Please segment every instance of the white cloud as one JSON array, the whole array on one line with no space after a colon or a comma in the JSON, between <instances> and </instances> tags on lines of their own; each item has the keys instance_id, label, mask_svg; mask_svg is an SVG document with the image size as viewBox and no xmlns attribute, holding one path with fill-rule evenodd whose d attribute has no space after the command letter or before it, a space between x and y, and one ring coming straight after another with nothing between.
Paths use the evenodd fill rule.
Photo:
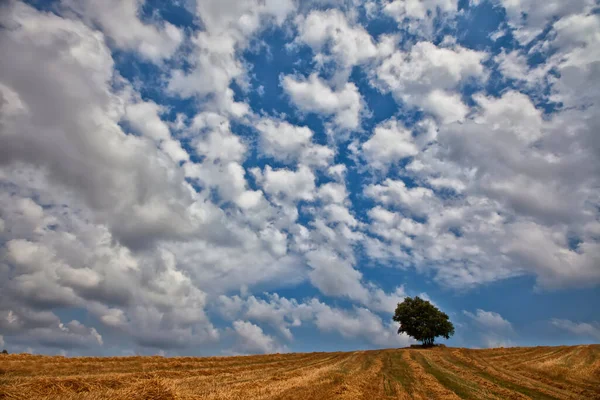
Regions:
<instances>
[{"instance_id":1,"label":"white cloud","mask_svg":"<svg viewBox=\"0 0 600 400\"><path fill-rule=\"evenodd\" d=\"M347 198L348 194L345 185L339 183L333 182L329 182L319 186L318 191L318 197L326 203L336 203L340 204L345 202Z\"/></svg>"},{"instance_id":2,"label":"white cloud","mask_svg":"<svg viewBox=\"0 0 600 400\"><path fill-rule=\"evenodd\" d=\"M105 339L122 338L119 346L186 349L208 344L217 350L230 339L236 339L239 353L286 350L277 342L293 343L294 328L301 325L386 347L408 343L386 319L406 293L402 285L386 293L376 281L369 282L364 268L392 265L432 277L440 285L463 289L523 274L535 276L538 289L592 286L599 284L600 226L597 213L600 158L598 99L599 21L586 2L565 5L550 1L539 10L526 0L509 5L532 14L532 20L509 17L519 41L542 26L550 32L525 50L504 50L487 63L488 54L458 45L455 37L432 43L433 17L453 24L456 1L384 2L380 8L402 21L409 35L371 37L348 2L327 9L293 1L215 0L194 2L195 24L183 30L160 20L160 10L149 16L144 1L98 4L83 0L64 1L53 14L13 0L2 7L0 52L11 55L0 60L0 334L10 345L67 348L72 341L83 352L101 351ZM325 137L318 121L308 117L304 125L270 105L272 85L265 82L260 111L250 88L260 85L247 55L276 54L269 38L260 34L276 25L292 55L304 43L316 54L311 63L297 62L278 79L290 102L302 112L323 116ZM352 71L362 72L376 89L392 94L401 107L381 122L378 108L368 116L369 95L362 98L357 84L348 81ZM490 333L492 328L507 331L510 323L497 314L480 310L471 314L486 346L511 344L511 337ZM253 296L256 290L271 291L308 282L323 294L323 300L288 300L277 295ZM462 90L498 74L487 67L497 68L504 78L515 88L492 96L484 86L471 96ZM122 70L122 57L116 64L112 51L142 60L143 73ZM234 327L216 330L205 309L215 306ZM54 311L63 306L84 314L86 323L62 321ZM350 304L344 310L325 304L334 297ZM557 323L584 332L593 332L586 324ZM372 3L365 8L373 19L380 6ZM529 66L529 58L547 57L541 65ZM362 118L373 130L361 138ZM115 9L122 11L109 21L106 16Z\"/></svg>"},{"instance_id":3,"label":"white cloud","mask_svg":"<svg viewBox=\"0 0 600 400\"><path fill-rule=\"evenodd\" d=\"M393 50L393 38L389 36L382 37L379 43L375 42L369 33L360 25L348 20L346 14L336 9L330 9L323 11L312 11L306 16L300 16L295 19L299 31L295 41L304 43L311 47L315 54L314 59L320 64L325 64L331 60L336 62L338 66L334 80L340 83L346 82L353 66L365 63L390 54Z\"/></svg>"},{"instance_id":4,"label":"white cloud","mask_svg":"<svg viewBox=\"0 0 600 400\"><path fill-rule=\"evenodd\" d=\"M515 332L511 323L505 319L499 314L495 312L487 311L478 308L474 314L463 309L463 314L470 318L475 323L475 327L479 330L479 334L482 346L487 348L510 347L514 346L514 341L510 338L514 336Z\"/></svg>"},{"instance_id":5,"label":"white cloud","mask_svg":"<svg viewBox=\"0 0 600 400\"><path fill-rule=\"evenodd\" d=\"M229 297L222 295L219 298L219 309L222 314L229 319L233 319L239 316L245 319L257 322L265 323L276 329L279 334L288 341L294 340L291 328L300 327L303 322L311 320L313 316L313 311L309 304L303 303L299 303L294 299L289 299L281 297L276 294L269 294L266 300L251 296L246 299L242 299L237 296Z\"/></svg>"},{"instance_id":6,"label":"white cloud","mask_svg":"<svg viewBox=\"0 0 600 400\"><path fill-rule=\"evenodd\" d=\"M158 142L171 138L169 128L165 122L160 119L161 108L155 102L138 102L126 106L126 117L133 127L142 134Z\"/></svg>"},{"instance_id":7,"label":"white cloud","mask_svg":"<svg viewBox=\"0 0 600 400\"><path fill-rule=\"evenodd\" d=\"M522 223L511 226L512 239L508 240L502 249L503 252L522 264L527 265L536 272L539 284L546 287L551 287L587 285L600 281L600 273L597 267L600 256L600 245L596 243L584 243L580 245L577 251L570 249L564 235L557 232L550 228L544 227L534 223Z\"/></svg>"},{"instance_id":8,"label":"white cloud","mask_svg":"<svg viewBox=\"0 0 600 400\"><path fill-rule=\"evenodd\" d=\"M263 353L268 353L285 352L285 348L279 346L271 336L265 334L259 326L246 321L237 320L233 322L233 328L237 337L236 349L246 354Z\"/></svg>"},{"instance_id":9,"label":"white cloud","mask_svg":"<svg viewBox=\"0 0 600 400\"><path fill-rule=\"evenodd\" d=\"M564 319L552 319L551 322L552 325L566 331L579 336L585 336L593 338L596 340L600 340L600 324L596 322L588 323L579 323Z\"/></svg>"},{"instance_id":10,"label":"white cloud","mask_svg":"<svg viewBox=\"0 0 600 400\"><path fill-rule=\"evenodd\" d=\"M453 16L458 10L458 0L395 0L390 2L385 2L383 9L384 12L395 19L400 24L406 24L407 28L413 33L428 37L433 34L433 20L439 15L447 18ZM407 25L405 19L409 19Z\"/></svg>"},{"instance_id":11,"label":"white cloud","mask_svg":"<svg viewBox=\"0 0 600 400\"><path fill-rule=\"evenodd\" d=\"M407 188L405 184L402 180L393 180L388 178L381 185L370 185L365 188L365 194L381 204L398 207L418 216L426 214L431 208L431 203L435 201L435 196L432 190L423 187Z\"/></svg>"},{"instance_id":12,"label":"white cloud","mask_svg":"<svg viewBox=\"0 0 600 400\"><path fill-rule=\"evenodd\" d=\"M293 125L285 121L280 121L267 118L262 118L255 127L260 133L260 148L263 153L275 159L289 164L299 162L308 166L324 167L329 165L334 153L332 149L326 146L316 144L312 142L313 133L311 129L305 126L299 126Z\"/></svg>"},{"instance_id":13,"label":"white cloud","mask_svg":"<svg viewBox=\"0 0 600 400\"><path fill-rule=\"evenodd\" d=\"M552 0L541 3L534 0L497 0L506 10L509 24L513 29L513 33L517 40L523 44L527 44L543 31L547 24L554 19L558 19L582 12L587 13L594 7L594 0L575 0L566 2L559 0Z\"/></svg>"},{"instance_id":14,"label":"white cloud","mask_svg":"<svg viewBox=\"0 0 600 400\"><path fill-rule=\"evenodd\" d=\"M375 127L373 136L361 145L362 154L368 163L370 167L384 170L392 164L397 162L405 158L415 155L420 151L412 136L412 132L406 128L397 120L393 119L379 124Z\"/></svg>"},{"instance_id":15,"label":"white cloud","mask_svg":"<svg viewBox=\"0 0 600 400\"><path fill-rule=\"evenodd\" d=\"M79 342L83 345L99 344L91 327L84 332L78 325L63 323L50 310L60 306L82 308L102 323L143 346L183 346L216 339L218 334L204 314L206 296L181 268L181 259L156 244L166 238L217 238L226 228L200 230L201 221L210 222L219 213L209 204L199 201L173 160L156 147L155 140L168 141L168 130L158 116L159 110L153 103L131 103L130 88L124 94L113 92L113 61L101 35L79 22L40 12L20 3L14 3L4 9L3 17L10 27L0 39L0 47L12 57L2 59L1 89L3 101L11 101L1 112L2 128L0 134L2 161L0 176L2 186L13 188L0 197L1 208L10 212L3 216L2 242L8 244L0 265L13 265L16 269L14 274L0 267L2 292L12 294L2 299L0 310L11 316L8 327L11 337L21 336L31 344ZM126 135L117 124L129 117L139 131L152 137ZM124 108L133 107L129 115ZM145 250L134 254L131 249Z\"/></svg>"},{"instance_id":16,"label":"white cloud","mask_svg":"<svg viewBox=\"0 0 600 400\"><path fill-rule=\"evenodd\" d=\"M514 50L510 52L503 52L493 58L499 65L499 70L503 76L520 81L525 82L527 89L536 89L536 85L540 89L545 88L544 79L551 66L550 64L542 64L538 67L532 68L528 65L527 56L524 52L518 50Z\"/></svg>"},{"instance_id":17,"label":"white cloud","mask_svg":"<svg viewBox=\"0 0 600 400\"><path fill-rule=\"evenodd\" d=\"M365 340L379 347L395 347L406 346L415 341L404 334L398 336L396 324L391 321L387 322L383 320L376 314L365 308L360 307L349 310L332 307L316 299L311 299L301 303L274 295L269 295L267 300L258 299L252 296L245 300L238 297L229 298L221 296L220 301L224 308L220 308L228 318L242 318L268 324L275 329L288 341L293 340L292 330L304 324L314 325L320 332L334 332L345 338L357 338ZM243 337L252 337L248 341L253 344L245 347L252 347L254 352L273 352L275 348L286 350L279 345L273 337L264 334L263 329L253 323L238 320L233 323L236 330L244 331ZM236 304L234 314L231 313L231 304ZM396 294L400 294L401 289L397 289Z\"/></svg>"},{"instance_id":18,"label":"white cloud","mask_svg":"<svg viewBox=\"0 0 600 400\"><path fill-rule=\"evenodd\" d=\"M361 27L351 27L348 22L344 13L339 10L334 9L330 9L325 11L311 11L306 17L300 16L296 21L299 27L299 34L297 39L312 47L314 51L318 53L324 50L328 47L334 58L338 60L342 65L347 66L355 65L376 55L377 50L371 36Z\"/></svg>"},{"instance_id":19,"label":"white cloud","mask_svg":"<svg viewBox=\"0 0 600 400\"><path fill-rule=\"evenodd\" d=\"M488 329L495 331L512 331L512 324L501 316L500 314L494 312L477 309L475 313L472 313L468 311L463 311L463 313L473 320L482 327Z\"/></svg>"},{"instance_id":20,"label":"white cloud","mask_svg":"<svg viewBox=\"0 0 600 400\"><path fill-rule=\"evenodd\" d=\"M414 157L406 169L416 187L408 189L403 182L393 182L388 178L383 182L367 186L363 192L390 210L375 209L369 214L374 220L369 230L380 239L368 242L370 254L381 259L395 259L404 264L426 267L436 266L438 281L448 285L470 286L489 279L494 280L525 273L535 274L539 287L562 287L594 284L600 279L597 271L598 249L597 238L576 221L596 220L592 205L598 197L590 165L597 165L595 154L598 148L590 135L594 125L591 108L564 110L546 119L528 96L514 91L507 91L499 97L475 95L476 107L462 123L441 124L437 133L427 135L431 143ZM591 82L576 96L570 92L571 84L559 84L563 77L554 83L555 95L574 107L593 100L596 89ZM566 50L555 62L562 66L580 50ZM427 219L423 224L407 223L397 212ZM440 197L432 189L439 190L451 187L460 196ZM567 231L583 240L576 249L570 248ZM589 64L578 56L572 60L581 60L579 76L590 74ZM406 251L388 249L389 244L400 245L410 250L410 257ZM581 37L591 40L587 33ZM574 118L581 118L577 124Z\"/></svg>"},{"instance_id":21,"label":"white cloud","mask_svg":"<svg viewBox=\"0 0 600 400\"><path fill-rule=\"evenodd\" d=\"M397 100L412 106L420 107L431 113L443 122L449 122L463 119L468 109L453 91L468 80L486 80L486 72L482 63L487 57L486 53L476 51L457 45L446 47L437 46L430 42L423 41L415 44L407 51L397 50L382 62L377 68L372 78L372 84L392 93Z\"/></svg>"},{"instance_id":22,"label":"white cloud","mask_svg":"<svg viewBox=\"0 0 600 400\"><path fill-rule=\"evenodd\" d=\"M178 69L173 70L168 85L169 91L183 97L196 97L205 98L212 97L207 106L239 119L250 112L247 103L233 101L233 90L229 88L230 84L234 80L243 87L247 86L246 70L237 52L247 47L251 37L272 24L281 25L295 8L294 2L290 0L281 1L243 0L210 0L196 2L196 14L203 23L204 30L196 32L192 37L193 53L187 60L193 65L189 71Z\"/></svg>"},{"instance_id":23,"label":"white cloud","mask_svg":"<svg viewBox=\"0 0 600 400\"><path fill-rule=\"evenodd\" d=\"M126 106L125 111L125 118L137 132L155 141L162 149L165 153L169 155L174 162L189 161L189 154L182 148L180 143L172 138L169 127L165 122L161 120L160 115L162 108L155 103L150 101L144 102L143 101L137 102L134 101Z\"/></svg>"},{"instance_id":24,"label":"white cloud","mask_svg":"<svg viewBox=\"0 0 600 400\"><path fill-rule=\"evenodd\" d=\"M310 144L313 133L310 128L303 126L295 126L283 121L275 121L268 119L262 119L256 127L261 134L261 145L264 152L268 155L284 161L289 159L296 160L300 157L302 151Z\"/></svg>"},{"instance_id":25,"label":"white cloud","mask_svg":"<svg viewBox=\"0 0 600 400\"><path fill-rule=\"evenodd\" d=\"M315 323L319 330L326 332L336 332L347 338L361 338L373 343L378 346L389 347L396 347L407 346L415 341L404 334L397 335L397 327L393 322L385 323L376 315L365 308L356 308L352 312L348 312L338 309L332 308L322 303L314 303L316 310L315 319Z\"/></svg>"},{"instance_id":26,"label":"white cloud","mask_svg":"<svg viewBox=\"0 0 600 400\"><path fill-rule=\"evenodd\" d=\"M4 18L9 18L15 28L7 31L0 45L12 57L2 60L2 88L9 88L12 97L23 106L2 113L1 155L4 165L15 162L25 162L47 170L49 179L53 182L75 192L84 199L87 205L98 212L98 218L112 227L114 235L126 243L140 246L162 236L176 237L193 230L193 218L187 211L191 201L181 173L171 169L169 157L154 148L151 141L143 138L124 135L118 124L122 114L122 99L110 89L113 77L113 61L100 33L92 31L79 22L60 18L52 14L41 13L21 3L15 3ZM58 52L68 38L71 52ZM24 74L31 77L25 80L18 78ZM31 59L30 54L36 54L36 59ZM42 66L46 73L40 73Z\"/></svg>"},{"instance_id":27,"label":"white cloud","mask_svg":"<svg viewBox=\"0 0 600 400\"><path fill-rule=\"evenodd\" d=\"M118 47L138 52L144 57L156 62L171 57L184 39L184 32L165 20L158 23L144 23L140 18L141 10L146 0L112 0L99 2L92 0L62 0L61 5L67 9L72 10L79 14L85 22L99 25L102 30Z\"/></svg>"},{"instance_id":28,"label":"white cloud","mask_svg":"<svg viewBox=\"0 0 600 400\"><path fill-rule=\"evenodd\" d=\"M377 288L371 291L370 295L371 299L367 307L371 310L383 313L392 314L394 313L396 308L399 303L402 303L407 296L403 286L398 286L394 291L390 293L386 293L381 289Z\"/></svg>"},{"instance_id":29,"label":"white cloud","mask_svg":"<svg viewBox=\"0 0 600 400\"><path fill-rule=\"evenodd\" d=\"M360 125L360 117L362 106L362 99L357 87L354 83L345 83L339 88L333 89L326 83L318 77L315 72L307 78L289 76L285 76L281 79L281 83L285 91L290 97L295 106L304 111L317 113L326 116L333 116L333 120L336 126L342 129L358 129Z\"/></svg>"},{"instance_id":30,"label":"white cloud","mask_svg":"<svg viewBox=\"0 0 600 400\"><path fill-rule=\"evenodd\" d=\"M324 294L329 296L342 297L344 296L359 302L366 303L369 295L368 291L361 283L362 275L358 270L354 269L350 263L331 252L324 250L317 250L307 255L309 265L314 269L308 274L312 284L320 290Z\"/></svg>"},{"instance_id":31,"label":"white cloud","mask_svg":"<svg viewBox=\"0 0 600 400\"><path fill-rule=\"evenodd\" d=\"M496 335L485 335L482 339L482 343L484 348L502 348L515 347L515 343L512 340L500 337Z\"/></svg>"},{"instance_id":32,"label":"white cloud","mask_svg":"<svg viewBox=\"0 0 600 400\"><path fill-rule=\"evenodd\" d=\"M461 96L457 93L451 93L440 90L434 90L428 94L422 105L424 109L429 111L440 120L442 124L450 123L463 120L468 112L468 107L462 103Z\"/></svg>"},{"instance_id":33,"label":"white cloud","mask_svg":"<svg viewBox=\"0 0 600 400\"><path fill-rule=\"evenodd\" d=\"M261 184L265 192L273 197L282 201L313 200L315 195L315 177L311 169L301 164L296 171L285 169L272 169L268 164L263 172L256 172L257 179Z\"/></svg>"}]
</instances>

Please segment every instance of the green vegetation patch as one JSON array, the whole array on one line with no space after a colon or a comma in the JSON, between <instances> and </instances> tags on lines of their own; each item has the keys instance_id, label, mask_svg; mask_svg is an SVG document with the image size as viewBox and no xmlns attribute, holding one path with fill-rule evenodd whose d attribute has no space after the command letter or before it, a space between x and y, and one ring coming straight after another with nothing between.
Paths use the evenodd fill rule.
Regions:
<instances>
[{"instance_id":1,"label":"green vegetation patch","mask_svg":"<svg viewBox=\"0 0 600 400\"><path fill-rule=\"evenodd\" d=\"M481 391L479 387L476 383L467 381L459 378L453 374L443 370L431 363L421 354L417 354L416 359L423 367L427 373L435 377L439 383L456 394L462 399L469 399L478 400L482 397L476 393Z\"/></svg>"},{"instance_id":2,"label":"green vegetation patch","mask_svg":"<svg viewBox=\"0 0 600 400\"><path fill-rule=\"evenodd\" d=\"M461 367L469 370L476 375L493 383L499 386L515 392L517 392L527 396L534 400L555 400L556 398L546 394L524 386L505 380L499 378L482 370L475 368L471 365L453 357L451 357L454 364Z\"/></svg>"},{"instance_id":3,"label":"green vegetation patch","mask_svg":"<svg viewBox=\"0 0 600 400\"><path fill-rule=\"evenodd\" d=\"M384 373L392 378L400 384L408 393L412 393L414 389L414 378L409 364L402 356L402 352L395 352L391 355L386 355L384 362Z\"/></svg>"}]
</instances>

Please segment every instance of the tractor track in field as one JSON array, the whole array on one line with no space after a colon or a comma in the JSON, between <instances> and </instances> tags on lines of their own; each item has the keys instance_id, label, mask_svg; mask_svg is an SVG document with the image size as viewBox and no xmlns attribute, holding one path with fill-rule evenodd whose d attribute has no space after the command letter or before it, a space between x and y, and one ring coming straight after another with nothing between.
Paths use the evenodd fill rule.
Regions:
<instances>
[{"instance_id":1,"label":"tractor track in field","mask_svg":"<svg viewBox=\"0 0 600 400\"><path fill-rule=\"evenodd\" d=\"M0 399L76 399L91 400L114 399L258 399L482 399L541 399L600 399L600 344L587 346L519 348L478 350L455 348L411 349L392 349L354 352L277 354L257 356L215 357L196 358L192 357L165 358L161 357L90 357L72 358L30 355L4 355L0 357Z\"/></svg>"}]
</instances>

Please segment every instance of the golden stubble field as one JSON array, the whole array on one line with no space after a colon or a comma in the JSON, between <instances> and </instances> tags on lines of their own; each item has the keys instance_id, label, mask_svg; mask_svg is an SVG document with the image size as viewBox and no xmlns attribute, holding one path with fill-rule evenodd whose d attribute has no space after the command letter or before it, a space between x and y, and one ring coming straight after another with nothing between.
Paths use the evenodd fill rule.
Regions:
<instances>
[{"instance_id":1,"label":"golden stubble field","mask_svg":"<svg viewBox=\"0 0 600 400\"><path fill-rule=\"evenodd\" d=\"M70 358L28 355L0 355L0 399L299 399L596 399L600 399L600 345L567 347L542 347L476 350L456 348L406 349L327 353L302 353L236 357L179 358L145 357Z\"/></svg>"}]
</instances>

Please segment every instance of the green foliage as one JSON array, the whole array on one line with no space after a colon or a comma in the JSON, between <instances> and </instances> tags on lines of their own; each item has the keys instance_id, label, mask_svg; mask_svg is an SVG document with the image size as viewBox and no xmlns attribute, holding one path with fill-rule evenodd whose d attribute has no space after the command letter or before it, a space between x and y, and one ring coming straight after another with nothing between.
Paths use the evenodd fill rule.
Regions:
<instances>
[{"instance_id":1,"label":"green foliage","mask_svg":"<svg viewBox=\"0 0 600 400\"><path fill-rule=\"evenodd\" d=\"M447 339L454 334L454 326L450 321L448 315L444 313L428 301L422 299L417 296L414 298L406 297L403 303L398 303L393 320L400 323L398 333L405 333L426 345L426 346L433 345L435 338L440 336Z\"/></svg>"}]
</instances>

